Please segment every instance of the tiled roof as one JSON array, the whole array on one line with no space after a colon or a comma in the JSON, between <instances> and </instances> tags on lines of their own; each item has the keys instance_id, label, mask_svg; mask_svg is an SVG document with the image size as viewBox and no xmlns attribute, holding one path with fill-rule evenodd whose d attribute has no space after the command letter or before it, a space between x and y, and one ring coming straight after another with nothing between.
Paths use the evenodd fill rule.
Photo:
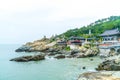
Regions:
<instances>
[{"instance_id":1,"label":"tiled roof","mask_svg":"<svg viewBox=\"0 0 120 80\"><path fill-rule=\"evenodd\" d=\"M85 39L82 37L75 37L73 36L68 39Z\"/></svg>"},{"instance_id":2,"label":"tiled roof","mask_svg":"<svg viewBox=\"0 0 120 80\"><path fill-rule=\"evenodd\" d=\"M120 31L118 29L114 29L112 30L107 30L101 34L99 35L102 36L111 35L120 34Z\"/></svg>"}]
</instances>

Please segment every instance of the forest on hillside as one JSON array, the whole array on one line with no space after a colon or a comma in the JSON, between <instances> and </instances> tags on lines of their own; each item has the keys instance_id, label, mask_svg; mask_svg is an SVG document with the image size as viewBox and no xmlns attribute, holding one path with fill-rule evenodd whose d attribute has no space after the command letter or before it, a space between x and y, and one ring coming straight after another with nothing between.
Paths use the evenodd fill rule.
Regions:
<instances>
[{"instance_id":1,"label":"forest on hillside","mask_svg":"<svg viewBox=\"0 0 120 80\"><path fill-rule=\"evenodd\" d=\"M71 29L67 31L66 32L59 35L59 36L63 36L67 38L71 37L72 36L78 36L85 37L89 37L97 36L106 30L115 29L116 28L120 29L120 16L110 16L110 17L102 19L100 19L86 26L84 26L80 28ZM90 29L92 34L91 36L88 35Z\"/></svg>"}]
</instances>

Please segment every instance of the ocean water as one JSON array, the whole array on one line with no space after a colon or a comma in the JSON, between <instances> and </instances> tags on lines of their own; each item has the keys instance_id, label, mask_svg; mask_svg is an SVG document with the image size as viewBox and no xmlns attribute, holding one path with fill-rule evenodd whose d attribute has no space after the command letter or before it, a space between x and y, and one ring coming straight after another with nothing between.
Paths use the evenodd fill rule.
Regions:
<instances>
[{"instance_id":1,"label":"ocean water","mask_svg":"<svg viewBox=\"0 0 120 80\"><path fill-rule=\"evenodd\" d=\"M96 57L92 58L93 60L94 61L90 61L91 58L87 58L73 59L74 58L68 59L58 59L60 60L54 59L48 59L40 61L23 62L19 62L9 61L10 59L21 56L25 55L29 55L38 54L36 53L16 53L14 50L21 46L19 45L0 45L0 80L76 80L78 76L84 72L89 71L95 71L94 69L101 61L100 59ZM85 65L86 69L82 69Z\"/></svg>"}]
</instances>

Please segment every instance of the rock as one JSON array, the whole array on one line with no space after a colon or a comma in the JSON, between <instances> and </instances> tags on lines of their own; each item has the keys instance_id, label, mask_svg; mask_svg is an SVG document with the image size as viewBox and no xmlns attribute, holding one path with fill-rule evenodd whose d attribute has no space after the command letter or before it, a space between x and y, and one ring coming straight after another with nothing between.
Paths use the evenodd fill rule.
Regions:
<instances>
[{"instance_id":1,"label":"rock","mask_svg":"<svg viewBox=\"0 0 120 80\"><path fill-rule=\"evenodd\" d=\"M79 50L72 50L71 53L71 55L73 55L80 52Z\"/></svg>"},{"instance_id":2,"label":"rock","mask_svg":"<svg viewBox=\"0 0 120 80\"><path fill-rule=\"evenodd\" d=\"M64 51L61 51L61 50L56 53L58 54L64 54Z\"/></svg>"},{"instance_id":3,"label":"rock","mask_svg":"<svg viewBox=\"0 0 120 80\"><path fill-rule=\"evenodd\" d=\"M119 71L120 69L120 60L116 59L111 59L113 60L106 60L99 64L98 67L97 69L96 67L96 70L100 70L113 71Z\"/></svg>"},{"instance_id":4,"label":"rock","mask_svg":"<svg viewBox=\"0 0 120 80\"><path fill-rule=\"evenodd\" d=\"M29 42L24 45L21 47L15 50L17 52L44 52L48 50L51 46L55 45L55 42L54 44L50 42L50 40L46 38L42 38L44 39L33 41L35 42ZM50 43L51 43L51 44L50 45Z\"/></svg>"},{"instance_id":5,"label":"rock","mask_svg":"<svg viewBox=\"0 0 120 80\"><path fill-rule=\"evenodd\" d=\"M109 56L106 54L99 54L99 55L101 59L106 58Z\"/></svg>"},{"instance_id":6,"label":"rock","mask_svg":"<svg viewBox=\"0 0 120 80\"><path fill-rule=\"evenodd\" d=\"M57 56L56 54L54 58L61 59L65 58L65 55L61 54L57 54Z\"/></svg>"},{"instance_id":7,"label":"rock","mask_svg":"<svg viewBox=\"0 0 120 80\"><path fill-rule=\"evenodd\" d=\"M77 58L80 58L91 57L95 56L100 52L98 48L96 47L87 48L83 47L80 47L80 53L77 54Z\"/></svg>"},{"instance_id":8,"label":"rock","mask_svg":"<svg viewBox=\"0 0 120 80\"><path fill-rule=\"evenodd\" d=\"M72 55L73 57L80 58L84 58L84 53L79 53Z\"/></svg>"},{"instance_id":9,"label":"rock","mask_svg":"<svg viewBox=\"0 0 120 80\"><path fill-rule=\"evenodd\" d=\"M15 58L10 60L10 61L23 62L33 61L44 60L45 58L45 56L43 55L36 55L34 56L24 56Z\"/></svg>"},{"instance_id":10,"label":"rock","mask_svg":"<svg viewBox=\"0 0 120 80\"><path fill-rule=\"evenodd\" d=\"M97 48L91 48L93 49L88 49L86 53L85 52L85 56L91 57L95 56L99 53L99 49Z\"/></svg>"},{"instance_id":11,"label":"rock","mask_svg":"<svg viewBox=\"0 0 120 80\"><path fill-rule=\"evenodd\" d=\"M71 55L66 55L66 58L73 58L73 56Z\"/></svg>"},{"instance_id":12,"label":"rock","mask_svg":"<svg viewBox=\"0 0 120 80\"><path fill-rule=\"evenodd\" d=\"M56 54L56 52L51 52L46 55L51 56L57 55Z\"/></svg>"},{"instance_id":13,"label":"rock","mask_svg":"<svg viewBox=\"0 0 120 80\"><path fill-rule=\"evenodd\" d=\"M50 48L46 51L49 52L58 52L59 50L54 48Z\"/></svg>"},{"instance_id":14,"label":"rock","mask_svg":"<svg viewBox=\"0 0 120 80\"><path fill-rule=\"evenodd\" d=\"M120 47L117 51L117 54L120 54Z\"/></svg>"},{"instance_id":15,"label":"rock","mask_svg":"<svg viewBox=\"0 0 120 80\"><path fill-rule=\"evenodd\" d=\"M114 48L111 48L109 54L109 56L114 56L116 53Z\"/></svg>"},{"instance_id":16,"label":"rock","mask_svg":"<svg viewBox=\"0 0 120 80\"><path fill-rule=\"evenodd\" d=\"M86 56L93 54L93 53L92 49L88 49L85 53L85 57Z\"/></svg>"},{"instance_id":17,"label":"rock","mask_svg":"<svg viewBox=\"0 0 120 80\"><path fill-rule=\"evenodd\" d=\"M87 50L88 49L83 46L82 46L79 48L80 52L85 53Z\"/></svg>"},{"instance_id":18,"label":"rock","mask_svg":"<svg viewBox=\"0 0 120 80\"><path fill-rule=\"evenodd\" d=\"M119 64L120 63L120 59L118 58L119 59L115 59L114 62L115 64Z\"/></svg>"},{"instance_id":19,"label":"rock","mask_svg":"<svg viewBox=\"0 0 120 80\"><path fill-rule=\"evenodd\" d=\"M93 59L90 59L90 61L93 61Z\"/></svg>"},{"instance_id":20,"label":"rock","mask_svg":"<svg viewBox=\"0 0 120 80\"><path fill-rule=\"evenodd\" d=\"M77 58L80 58L91 57L95 56L99 53L94 53L94 51L90 49L84 53L79 53L77 54Z\"/></svg>"},{"instance_id":21,"label":"rock","mask_svg":"<svg viewBox=\"0 0 120 80\"><path fill-rule=\"evenodd\" d=\"M86 69L86 67L82 67L82 69Z\"/></svg>"},{"instance_id":22,"label":"rock","mask_svg":"<svg viewBox=\"0 0 120 80\"><path fill-rule=\"evenodd\" d=\"M99 53L99 49L96 47L90 47L88 48L89 45L86 46L88 47L84 47L84 46L79 49L81 50L77 49L67 51L66 48L68 46L64 45L60 45L56 44L56 41L52 42L50 42L50 40L46 38L43 38L43 39L32 42L27 43L23 46L17 49L16 52L24 52L22 51L29 52L43 52L47 54L45 55L52 56L56 55L55 58L56 56L56 58L62 55L58 55L58 56L56 54L63 54L62 57L63 55L68 57L69 58L78 58L91 57L95 56Z\"/></svg>"},{"instance_id":23,"label":"rock","mask_svg":"<svg viewBox=\"0 0 120 80\"><path fill-rule=\"evenodd\" d=\"M28 51L29 53L29 49L32 47L28 46L23 45L23 46L15 50L17 52L25 52L23 51L27 52Z\"/></svg>"},{"instance_id":24,"label":"rock","mask_svg":"<svg viewBox=\"0 0 120 80\"><path fill-rule=\"evenodd\" d=\"M106 58L110 57L109 56L110 49L100 49L100 53L97 55L100 56L101 59Z\"/></svg>"},{"instance_id":25,"label":"rock","mask_svg":"<svg viewBox=\"0 0 120 80\"><path fill-rule=\"evenodd\" d=\"M78 77L78 79L76 80L120 80L120 78L117 78L111 75L112 74L107 74L100 72L87 72L82 74Z\"/></svg>"},{"instance_id":26,"label":"rock","mask_svg":"<svg viewBox=\"0 0 120 80\"><path fill-rule=\"evenodd\" d=\"M55 49L51 50L50 49L50 53L48 49L47 53L48 51L48 56L53 56L57 54L67 54L67 51L61 50L53 50Z\"/></svg>"}]
</instances>

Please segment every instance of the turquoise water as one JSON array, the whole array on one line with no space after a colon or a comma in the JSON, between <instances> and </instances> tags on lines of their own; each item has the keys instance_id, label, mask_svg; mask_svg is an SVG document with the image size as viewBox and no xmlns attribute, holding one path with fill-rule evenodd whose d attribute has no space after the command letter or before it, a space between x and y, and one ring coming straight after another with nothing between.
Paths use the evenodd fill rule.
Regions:
<instances>
[{"instance_id":1,"label":"turquoise water","mask_svg":"<svg viewBox=\"0 0 120 80\"><path fill-rule=\"evenodd\" d=\"M37 53L18 53L14 52L15 49L21 46L19 45L0 45L0 80L76 80L79 74L80 74L87 71L95 71L94 68L99 64L101 60L98 58L92 58L95 60L91 61L90 60L91 58L72 59L62 59L58 60L54 59L48 59L41 61L33 62L35 61L29 62L16 62L8 61L12 58L25 55L30 55L35 54ZM83 67L86 66L86 69L83 70L82 67Z\"/></svg>"}]
</instances>

